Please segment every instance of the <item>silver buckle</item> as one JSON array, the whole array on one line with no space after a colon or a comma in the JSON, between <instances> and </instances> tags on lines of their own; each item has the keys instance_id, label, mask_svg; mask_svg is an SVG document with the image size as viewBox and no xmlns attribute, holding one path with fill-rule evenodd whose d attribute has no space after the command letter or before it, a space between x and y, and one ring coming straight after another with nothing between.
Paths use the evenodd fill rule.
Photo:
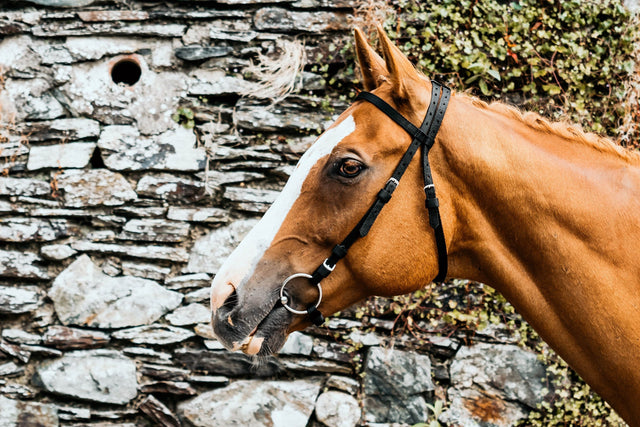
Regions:
<instances>
[{"instance_id":1,"label":"silver buckle","mask_svg":"<svg viewBox=\"0 0 640 427\"><path fill-rule=\"evenodd\" d=\"M310 312L307 310L297 310L293 308L288 305L288 297L284 293L285 288L288 283L292 280L296 278L307 278L309 279L313 277L309 274L303 273L297 273L292 275L285 279L280 289L280 301L284 308L293 314L304 315ZM319 294L318 299L315 305L316 310L318 308L322 300L322 289L320 283L318 283L317 286Z\"/></svg>"},{"instance_id":2,"label":"silver buckle","mask_svg":"<svg viewBox=\"0 0 640 427\"><path fill-rule=\"evenodd\" d=\"M435 188L435 185L433 184L429 184L425 186L424 185L424 189L425 191L430 188Z\"/></svg>"},{"instance_id":3,"label":"silver buckle","mask_svg":"<svg viewBox=\"0 0 640 427\"><path fill-rule=\"evenodd\" d=\"M328 262L328 258L323 261L323 266L330 272L331 272L335 269L336 265L334 264L333 266L329 266L327 262Z\"/></svg>"}]
</instances>

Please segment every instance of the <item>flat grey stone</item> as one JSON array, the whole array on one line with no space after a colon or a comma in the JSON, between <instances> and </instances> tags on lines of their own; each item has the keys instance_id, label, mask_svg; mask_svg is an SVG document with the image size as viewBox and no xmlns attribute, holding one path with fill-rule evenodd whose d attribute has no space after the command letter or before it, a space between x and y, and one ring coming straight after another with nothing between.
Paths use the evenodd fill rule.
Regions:
<instances>
[{"instance_id":1,"label":"flat grey stone","mask_svg":"<svg viewBox=\"0 0 640 427\"><path fill-rule=\"evenodd\" d=\"M107 254L114 254L131 257L158 260L163 260L179 262L187 262L189 258L189 253L183 248L177 247L155 246L142 246L124 245L104 243L97 243L86 241L79 241L71 243L71 247L75 250L81 252L93 252Z\"/></svg>"},{"instance_id":2,"label":"flat grey stone","mask_svg":"<svg viewBox=\"0 0 640 427\"><path fill-rule=\"evenodd\" d=\"M148 417L158 425L169 427L177 426L176 427L182 426L180 422L170 409L152 395L148 395L138 406L139 410L146 414Z\"/></svg>"},{"instance_id":3,"label":"flat grey stone","mask_svg":"<svg viewBox=\"0 0 640 427\"><path fill-rule=\"evenodd\" d=\"M143 326L127 329L117 331L112 334L113 338L131 341L136 344L165 345L178 343L186 340L196 335L192 331L182 328L159 324L152 324L154 325Z\"/></svg>"},{"instance_id":4,"label":"flat grey stone","mask_svg":"<svg viewBox=\"0 0 640 427\"><path fill-rule=\"evenodd\" d=\"M82 36L67 38L65 41L64 46L69 52L74 61L94 61L102 58L106 56L113 56L133 53L142 48L148 47L141 44L140 40L125 37L93 36L93 37L84 35Z\"/></svg>"},{"instance_id":5,"label":"flat grey stone","mask_svg":"<svg viewBox=\"0 0 640 427\"><path fill-rule=\"evenodd\" d=\"M345 30L349 28L349 23L347 14L340 12L296 12L281 8L273 7L259 9L254 16L254 25L258 30L279 31L298 31L319 33L328 31Z\"/></svg>"},{"instance_id":6,"label":"flat grey stone","mask_svg":"<svg viewBox=\"0 0 640 427\"><path fill-rule=\"evenodd\" d=\"M94 11L90 10L88 11L79 11L77 14L80 19L85 22L96 22L119 21L147 21L150 17L149 13L145 11L133 10L98 10Z\"/></svg>"},{"instance_id":7,"label":"flat grey stone","mask_svg":"<svg viewBox=\"0 0 640 427\"><path fill-rule=\"evenodd\" d=\"M290 3L296 0L218 0L219 3L231 5L240 5L255 4L268 3L272 4L277 3Z\"/></svg>"},{"instance_id":8,"label":"flat grey stone","mask_svg":"<svg viewBox=\"0 0 640 427\"><path fill-rule=\"evenodd\" d=\"M457 388L476 388L504 395L505 399L519 402L533 408L544 399L548 385L546 383L546 371L544 365L538 359L535 353L523 349L515 345L507 345L478 343L472 346L464 346L458 351L451 364L450 371L452 385Z\"/></svg>"},{"instance_id":9,"label":"flat grey stone","mask_svg":"<svg viewBox=\"0 0 640 427\"><path fill-rule=\"evenodd\" d=\"M246 183L257 180L263 179L265 178L265 174L257 172L235 171L229 171L225 172L221 171L209 171L206 173L198 173L197 176L201 179L206 190L210 194L214 194L222 189L223 186L230 184ZM238 164L236 161L231 164ZM269 163L270 165L269 170L273 164Z\"/></svg>"},{"instance_id":10,"label":"flat grey stone","mask_svg":"<svg viewBox=\"0 0 640 427\"><path fill-rule=\"evenodd\" d=\"M23 78L32 78L39 74L39 66L41 62L41 57L31 48L34 44L34 40L30 37L26 35L17 35L19 36L7 37L0 41L0 63L3 67L7 76ZM3 113L8 115L15 114L18 123L22 121L17 115L16 107L12 100L3 106ZM37 22L30 22L29 25L37 24ZM3 14L9 14L6 10Z\"/></svg>"},{"instance_id":11,"label":"flat grey stone","mask_svg":"<svg viewBox=\"0 0 640 427\"><path fill-rule=\"evenodd\" d=\"M243 42L247 43L255 39L259 36L259 32L251 31L250 29L224 28L220 26L212 26L209 30L208 36L212 40L221 40L239 42Z\"/></svg>"},{"instance_id":12,"label":"flat grey stone","mask_svg":"<svg viewBox=\"0 0 640 427\"><path fill-rule=\"evenodd\" d=\"M78 36L113 34L115 36L127 36L169 38L178 38L182 36L186 29L186 25L178 24L147 24L120 22L103 22L87 23L79 27L76 22L66 22L57 20L46 22L31 29L34 36L39 37L55 37Z\"/></svg>"},{"instance_id":13,"label":"flat grey stone","mask_svg":"<svg viewBox=\"0 0 640 427\"><path fill-rule=\"evenodd\" d=\"M259 89L255 83L236 77L224 76L215 80L207 81L201 81L197 80L192 82L189 86L188 91L190 96L214 96L237 95L242 95Z\"/></svg>"},{"instance_id":14,"label":"flat grey stone","mask_svg":"<svg viewBox=\"0 0 640 427\"><path fill-rule=\"evenodd\" d=\"M67 244L52 244L40 247L40 253L44 258L57 261L67 259L75 255L77 252Z\"/></svg>"},{"instance_id":15,"label":"flat grey stone","mask_svg":"<svg viewBox=\"0 0 640 427\"><path fill-rule=\"evenodd\" d=\"M66 219L52 219L48 220L32 218L4 218L0 223L0 241L21 243L34 241L41 242L53 241L79 232L78 227L71 224Z\"/></svg>"},{"instance_id":16,"label":"flat grey stone","mask_svg":"<svg viewBox=\"0 0 640 427\"><path fill-rule=\"evenodd\" d=\"M256 225L258 221L254 219L238 220L226 226L217 229L202 237L195 242L191 250L188 264L186 268L187 272L197 272L216 273L226 259L249 231Z\"/></svg>"},{"instance_id":17,"label":"flat grey stone","mask_svg":"<svg viewBox=\"0 0 640 427\"><path fill-rule=\"evenodd\" d=\"M233 203L236 209L253 212L263 213L266 212L271 205L276 199L280 193L279 191L245 187L236 187L228 186L225 190L223 198Z\"/></svg>"},{"instance_id":18,"label":"flat grey stone","mask_svg":"<svg viewBox=\"0 0 640 427\"><path fill-rule=\"evenodd\" d=\"M210 298L210 294L211 292L209 287L206 287L190 292L185 295L184 301L187 303L199 302L208 301Z\"/></svg>"},{"instance_id":19,"label":"flat grey stone","mask_svg":"<svg viewBox=\"0 0 640 427\"><path fill-rule=\"evenodd\" d=\"M37 309L42 303L43 296L37 287L33 286L26 287L0 286L0 313L6 313L17 314L31 312Z\"/></svg>"},{"instance_id":20,"label":"flat grey stone","mask_svg":"<svg viewBox=\"0 0 640 427\"><path fill-rule=\"evenodd\" d=\"M27 170L36 170L46 168L83 168L88 165L90 159L96 147L96 143L89 143L78 142L64 144L41 146L32 146L30 150L27 165Z\"/></svg>"},{"instance_id":21,"label":"flat grey stone","mask_svg":"<svg viewBox=\"0 0 640 427\"><path fill-rule=\"evenodd\" d=\"M7 79L4 84L4 90L5 94L11 101L15 109L16 115L16 121L43 120L50 120L62 117L65 113L65 109L55 97L51 93L52 86L51 82L42 78L35 78L33 79Z\"/></svg>"},{"instance_id":22,"label":"flat grey stone","mask_svg":"<svg viewBox=\"0 0 640 427\"><path fill-rule=\"evenodd\" d=\"M77 325L101 328L118 328L150 324L168 312L179 306L183 298L180 293L167 290L153 281L134 277L110 277L101 272L88 256L82 255L57 276L48 294L53 301L57 316L64 325Z\"/></svg>"},{"instance_id":23,"label":"flat grey stone","mask_svg":"<svg viewBox=\"0 0 640 427\"><path fill-rule=\"evenodd\" d=\"M312 359L300 357L288 357L281 360L282 365L288 370L304 373L324 373L349 375L353 374L352 366L334 362L330 360L318 359Z\"/></svg>"},{"instance_id":24,"label":"flat grey stone","mask_svg":"<svg viewBox=\"0 0 640 427\"><path fill-rule=\"evenodd\" d=\"M97 138L100 134L100 125L97 121L85 118L61 118L50 121L43 121L23 123L16 126L15 132L16 138L24 134L29 134L28 139L31 143L40 141L55 140L75 141L88 138Z\"/></svg>"},{"instance_id":25,"label":"flat grey stone","mask_svg":"<svg viewBox=\"0 0 640 427\"><path fill-rule=\"evenodd\" d=\"M109 335L99 331L75 328L58 325L53 325L48 328L42 338L43 344L52 347L62 350L75 350L92 348L104 346L109 343L110 339Z\"/></svg>"},{"instance_id":26,"label":"flat grey stone","mask_svg":"<svg viewBox=\"0 0 640 427\"><path fill-rule=\"evenodd\" d=\"M141 219L133 219L128 221L124 226L121 233L116 237L120 240L146 241L157 242L180 242L184 241L188 238L190 227L188 223L177 221L169 221L161 219L156 219L145 218Z\"/></svg>"},{"instance_id":27,"label":"flat grey stone","mask_svg":"<svg viewBox=\"0 0 640 427\"><path fill-rule=\"evenodd\" d=\"M2 329L2 338L13 343L22 344L27 344L36 345L42 343L42 338L40 335L34 334L24 331L20 329L7 329Z\"/></svg>"},{"instance_id":28,"label":"flat grey stone","mask_svg":"<svg viewBox=\"0 0 640 427\"><path fill-rule=\"evenodd\" d=\"M210 322L200 324L195 326L194 328L194 332L199 336L204 338L208 340L217 340L212 328L211 322L209 321ZM218 349L224 349L224 347L222 347ZM222 346L222 344L218 345Z\"/></svg>"},{"instance_id":29,"label":"flat grey stone","mask_svg":"<svg viewBox=\"0 0 640 427\"><path fill-rule=\"evenodd\" d=\"M206 46L190 45L187 46L176 48L174 52L176 57L186 61L199 61L211 58L224 56L234 51L233 48L229 46Z\"/></svg>"},{"instance_id":30,"label":"flat grey stone","mask_svg":"<svg viewBox=\"0 0 640 427\"><path fill-rule=\"evenodd\" d=\"M9 427L27 425L36 426L57 427L59 424L57 409L54 405L30 402L26 402L18 400L10 399L4 396L0 395L0 425ZM28 420L28 424L24 423Z\"/></svg>"},{"instance_id":31,"label":"flat grey stone","mask_svg":"<svg viewBox=\"0 0 640 427\"><path fill-rule=\"evenodd\" d=\"M172 363L172 358L170 353L155 350L150 348L144 347L126 347L122 350L124 354L132 356L139 360L146 362L169 365Z\"/></svg>"},{"instance_id":32,"label":"flat grey stone","mask_svg":"<svg viewBox=\"0 0 640 427\"><path fill-rule=\"evenodd\" d=\"M153 198L164 199L170 201L178 201L182 203L196 202L205 197L204 183L190 179L167 174L146 174L137 183L136 191L139 195Z\"/></svg>"},{"instance_id":33,"label":"flat grey stone","mask_svg":"<svg viewBox=\"0 0 640 427\"><path fill-rule=\"evenodd\" d=\"M358 402L352 395L337 391L326 391L319 396L316 402L315 409L316 418L327 427L356 427L361 417L361 410Z\"/></svg>"},{"instance_id":34,"label":"flat grey stone","mask_svg":"<svg viewBox=\"0 0 640 427\"><path fill-rule=\"evenodd\" d=\"M240 100L237 105L236 118L238 127L252 131L259 132L271 132L294 131L300 132L319 131L323 130L321 123L319 122L317 113L310 113L303 105L288 104L284 103L273 106L249 100L246 101Z\"/></svg>"},{"instance_id":35,"label":"flat grey stone","mask_svg":"<svg viewBox=\"0 0 640 427\"><path fill-rule=\"evenodd\" d=\"M102 403L119 404L126 404L136 397L137 393L136 365L132 360L113 350L89 350L66 353L62 358L43 363L37 367L33 380L35 384L54 394Z\"/></svg>"},{"instance_id":36,"label":"flat grey stone","mask_svg":"<svg viewBox=\"0 0 640 427\"><path fill-rule=\"evenodd\" d=\"M183 326L209 322L211 319L211 313L210 309L203 305L198 303L192 303L188 305L180 307L165 316L166 320L173 326Z\"/></svg>"},{"instance_id":37,"label":"flat grey stone","mask_svg":"<svg viewBox=\"0 0 640 427\"><path fill-rule=\"evenodd\" d=\"M369 422L400 422L412 424L424 421L424 415L427 410L426 402L422 395L426 392L433 391L435 387L432 381L430 360L428 356L405 351L375 347L370 347L365 364L364 390L365 396L365 419Z\"/></svg>"},{"instance_id":38,"label":"flat grey stone","mask_svg":"<svg viewBox=\"0 0 640 427\"><path fill-rule=\"evenodd\" d=\"M292 332L288 337L283 347L278 354L295 355L304 355L308 356L312 354L313 348L313 338L300 332Z\"/></svg>"},{"instance_id":39,"label":"flat grey stone","mask_svg":"<svg viewBox=\"0 0 640 427\"><path fill-rule=\"evenodd\" d=\"M24 373L24 368L17 365L13 362L8 362L6 363L0 364L0 377L10 377L19 376Z\"/></svg>"},{"instance_id":40,"label":"flat grey stone","mask_svg":"<svg viewBox=\"0 0 640 427\"><path fill-rule=\"evenodd\" d=\"M198 350L186 348L181 348L174 352L173 359L186 368L198 372L206 372L212 375L223 375L231 377L250 375L258 378L271 377L285 372L282 362L285 360L274 357L264 357L259 359L237 352Z\"/></svg>"},{"instance_id":41,"label":"flat grey stone","mask_svg":"<svg viewBox=\"0 0 640 427\"><path fill-rule=\"evenodd\" d=\"M29 386L17 383L8 383L8 384L0 386L0 395L14 399L22 399L33 400L40 391ZM33 410L35 412L39 412L42 410L36 406ZM30 419L32 414L28 414L23 417ZM44 415L47 419L51 415L48 413ZM18 421L22 421L22 417L20 417ZM0 417L0 421L2 420Z\"/></svg>"},{"instance_id":42,"label":"flat grey stone","mask_svg":"<svg viewBox=\"0 0 640 427\"><path fill-rule=\"evenodd\" d=\"M271 148L268 146L260 146L240 148L234 148L219 144L211 143L207 147L211 160L223 160L227 161L234 160L261 160L279 162L283 161L283 155L271 152Z\"/></svg>"},{"instance_id":43,"label":"flat grey stone","mask_svg":"<svg viewBox=\"0 0 640 427\"><path fill-rule=\"evenodd\" d=\"M197 148L194 131L179 127L151 137L142 137L135 126L108 126L103 129L98 144L102 152L102 156L106 166L110 169L119 171L156 170L195 171L204 169L206 153L203 147Z\"/></svg>"},{"instance_id":44,"label":"flat grey stone","mask_svg":"<svg viewBox=\"0 0 640 427\"><path fill-rule=\"evenodd\" d=\"M167 207L158 207L154 206L148 207L122 206L114 209L115 214L124 216L129 217L150 218L157 217L164 217L167 212Z\"/></svg>"},{"instance_id":45,"label":"flat grey stone","mask_svg":"<svg viewBox=\"0 0 640 427\"><path fill-rule=\"evenodd\" d=\"M439 416L438 420L446 425L458 425L466 427L508 427L516 425L526 417L528 411L524 411L524 407L514 402L504 400L503 396L484 391L480 391L476 389L466 389L450 388L448 392L448 398L450 403L447 409Z\"/></svg>"},{"instance_id":46,"label":"flat grey stone","mask_svg":"<svg viewBox=\"0 0 640 427\"><path fill-rule=\"evenodd\" d=\"M167 217L169 219L178 221L197 222L220 224L228 222L230 219L228 211L220 208L190 208L173 206L168 208Z\"/></svg>"},{"instance_id":47,"label":"flat grey stone","mask_svg":"<svg viewBox=\"0 0 640 427\"><path fill-rule=\"evenodd\" d=\"M337 375L333 375L328 378L326 383L326 387L335 389L346 392L351 395L356 395L359 390L360 386L358 381L350 377L341 376Z\"/></svg>"},{"instance_id":48,"label":"flat grey stone","mask_svg":"<svg viewBox=\"0 0 640 427\"><path fill-rule=\"evenodd\" d=\"M130 276L140 277L153 280L162 281L170 274L172 268L166 267L162 267L155 264L129 261L122 261L121 266L123 275Z\"/></svg>"},{"instance_id":49,"label":"flat grey stone","mask_svg":"<svg viewBox=\"0 0 640 427\"><path fill-rule=\"evenodd\" d=\"M165 281L165 287L173 290L189 288L200 287L205 287L208 289L212 279L211 275L204 273L195 273L193 274L188 274L167 278Z\"/></svg>"},{"instance_id":50,"label":"flat grey stone","mask_svg":"<svg viewBox=\"0 0 640 427\"><path fill-rule=\"evenodd\" d=\"M29 252L15 251L8 251L0 250L0 276L5 277L35 279L47 279L50 277L46 268L38 266L44 261L37 255Z\"/></svg>"},{"instance_id":51,"label":"flat grey stone","mask_svg":"<svg viewBox=\"0 0 640 427\"><path fill-rule=\"evenodd\" d=\"M151 378L163 380L181 381L185 381L189 375L191 371L183 369L164 365L152 364L144 364L140 367L139 371L141 374Z\"/></svg>"},{"instance_id":52,"label":"flat grey stone","mask_svg":"<svg viewBox=\"0 0 640 427\"><path fill-rule=\"evenodd\" d=\"M349 0L297 0L292 3L292 6L296 8L307 8L311 9L326 8L349 8L353 7L353 3Z\"/></svg>"},{"instance_id":53,"label":"flat grey stone","mask_svg":"<svg viewBox=\"0 0 640 427\"><path fill-rule=\"evenodd\" d=\"M25 0L28 2L46 6L57 7L67 7L69 8L86 6L92 4L96 2L96 0Z\"/></svg>"},{"instance_id":54,"label":"flat grey stone","mask_svg":"<svg viewBox=\"0 0 640 427\"><path fill-rule=\"evenodd\" d=\"M313 411L315 401L320 389L320 382L307 380L281 381L250 381L243 380L235 382L224 388L206 392L195 398L178 405L178 412L194 426L210 426L215 425L238 426L292 427L302 427L306 426Z\"/></svg>"},{"instance_id":55,"label":"flat grey stone","mask_svg":"<svg viewBox=\"0 0 640 427\"><path fill-rule=\"evenodd\" d=\"M0 177L0 195L5 196L43 196L51 194L51 188L48 182L42 180L26 178L22 178Z\"/></svg>"},{"instance_id":56,"label":"flat grey stone","mask_svg":"<svg viewBox=\"0 0 640 427\"><path fill-rule=\"evenodd\" d=\"M20 141L8 141L10 142L0 143L0 158L5 159L5 163L7 161L17 160L21 156L25 155L29 153L29 149L26 144ZM11 138L11 136L1 130L0 131L0 140L5 140L5 138Z\"/></svg>"},{"instance_id":57,"label":"flat grey stone","mask_svg":"<svg viewBox=\"0 0 640 427\"><path fill-rule=\"evenodd\" d=\"M118 206L137 198L135 191L122 175L110 171L105 169L92 169L90 170L68 170L64 172L57 178L58 188L64 191L65 206L77 208L95 206Z\"/></svg>"}]
</instances>

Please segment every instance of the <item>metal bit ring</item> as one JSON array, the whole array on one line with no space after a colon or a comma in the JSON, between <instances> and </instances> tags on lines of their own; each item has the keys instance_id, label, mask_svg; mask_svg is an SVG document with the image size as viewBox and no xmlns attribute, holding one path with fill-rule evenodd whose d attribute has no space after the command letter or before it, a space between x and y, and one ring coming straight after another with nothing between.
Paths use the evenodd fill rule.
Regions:
<instances>
[{"instance_id":1,"label":"metal bit ring","mask_svg":"<svg viewBox=\"0 0 640 427\"><path fill-rule=\"evenodd\" d=\"M286 310L294 314L303 315L310 313L308 310L297 310L288 305L288 297L284 293L286 285L292 280L296 278L305 278L310 279L313 277L309 274L303 273L297 273L292 275L285 279L280 289L280 302ZM317 309L320 304L322 300L322 289L320 283L318 283L317 286L319 294L315 307Z\"/></svg>"}]
</instances>

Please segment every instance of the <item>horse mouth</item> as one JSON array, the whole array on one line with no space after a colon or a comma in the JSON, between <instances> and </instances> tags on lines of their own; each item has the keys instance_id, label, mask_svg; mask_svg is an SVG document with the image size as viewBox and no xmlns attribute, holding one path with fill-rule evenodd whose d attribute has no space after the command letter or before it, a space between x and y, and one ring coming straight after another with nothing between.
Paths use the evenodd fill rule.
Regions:
<instances>
[{"instance_id":1,"label":"horse mouth","mask_svg":"<svg viewBox=\"0 0 640 427\"><path fill-rule=\"evenodd\" d=\"M292 320L292 316L276 299L267 311L263 309L262 314L256 311L249 316L247 308L241 309L237 306L231 308L225 305L216 310L213 315L212 322L214 332L220 342L228 349L232 351L239 351L252 356L266 356L275 354L282 348L288 335L287 330Z\"/></svg>"}]
</instances>

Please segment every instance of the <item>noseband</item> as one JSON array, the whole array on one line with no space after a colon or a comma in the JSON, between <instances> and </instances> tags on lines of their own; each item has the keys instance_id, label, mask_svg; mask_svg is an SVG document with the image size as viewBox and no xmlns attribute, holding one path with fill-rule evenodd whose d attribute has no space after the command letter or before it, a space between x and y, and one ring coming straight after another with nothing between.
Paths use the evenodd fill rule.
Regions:
<instances>
[{"instance_id":1,"label":"noseband","mask_svg":"<svg viewBox=\"0 0 640 427\"><path fill-rule=\"evenodd\" d=\"M429 223L434 231L438 255L439 271L433 282L443 282L446 276L448 266L446 244L438 207L439 203L437 199L428 157L429 151L433 145L448 105L451 93L449 88L433 80L430 104L422 124L419 129L387 103L377 96L368 92L360 92L354 101L363 100L374 105L412 136L412 141L396 167L392 175L378 194L375 201L353 230L348 234L346 238L332 249L331 254L311 275L304 273L297 273L290 276L283 282L280 291L280 303L289 311L294 314L307 315L313 324L319 326L324 322L324 318L318 308L322 300L322 290L320 282L333 271L338 261L346 256L349 249L358 239L366 236L385 204L389 201L399 182L417 151L422 145L422 158L424 185L424 189L426 197L425 206L429 215ZM318 287L319 296L315 304L310 305L306 310L296 310L289 306L285 288L290 281L300 277L307 278L314 285Z\"/></svg>"}]
</instances>

